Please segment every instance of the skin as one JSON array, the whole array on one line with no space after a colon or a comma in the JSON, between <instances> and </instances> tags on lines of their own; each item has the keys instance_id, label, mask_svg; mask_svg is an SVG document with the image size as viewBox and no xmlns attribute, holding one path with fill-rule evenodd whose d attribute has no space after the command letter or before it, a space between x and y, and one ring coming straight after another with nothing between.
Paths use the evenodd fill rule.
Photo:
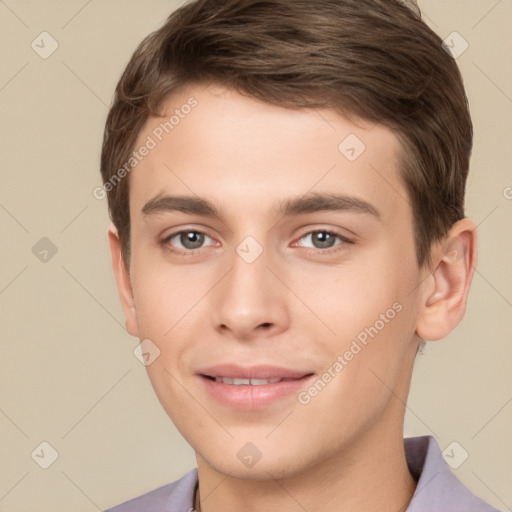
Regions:
<instances>
[{"instance_id":1,"label":"skin","mask_svg":"<svg viewBox=\"0 0 512 512\"><path fill-rule=\"evenodd\" d=\"M167 98L163 110L171 114L193 96L199 104L135 167L130 176L131 256L128 270L122 257L120 241L113 226L109 232L112 261L128 332L141 340L150 339L161 353L147 368L149 378L164 409L196 452L201 511L275 511L405 510L417 485L406 466L403 445L404 409L419 338L435 340L447 335L462 319L476 260L476 225L467 218L455 223L445 239L432 246L433 264L420 269L416 262L411 208L398 170L399 142L386 127L347 119L330 110L290 110L267 104L220 86L188 85ZM350 347L351 341L397 302L403 308L308 404L300 404L295 393L259 410L238 410L216 402L206 392L197 369L226 362L244 365L269 364L304 370L320 376ZM372 204L381 217L358 211L317 211L284 217L273 215L273 208L284 200L315 192L351 195ZM173 211L143 215L143 206L162 193L206 198L219 208L223 218ZM337 148L350 133L365 143L366 150L352 163ZM235 250L249 234L264 250L254 262L248 264ZM202 229L207 235L200 249L185 245L180 235L166 240L172 233ZM254 467L245 467L236 454L249 441L263 454ZM351 244L335 237L331 248L320 245L314 234L327 229L349 239ZM164 119L149 118L136 143L138 148ZM171 253L172 248L190 253L186 255Z\"/></svg>"}]
</instances>

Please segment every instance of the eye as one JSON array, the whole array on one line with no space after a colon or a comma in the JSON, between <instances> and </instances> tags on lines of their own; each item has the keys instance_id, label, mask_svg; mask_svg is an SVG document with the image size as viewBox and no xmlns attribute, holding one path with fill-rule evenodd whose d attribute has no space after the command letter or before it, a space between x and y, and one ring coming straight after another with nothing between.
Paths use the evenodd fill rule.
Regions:
<instances>
[{"instance_id":1,"label":"eye","mask_svg":"<svg viewBox=\"0 0 512 512\"><path fill-rule=\"evenodd\" d=\"M186 256L199 253L204 246L205 242L210 241L210 246L214 240L203 231L194 229L182 230L171 234L162 240L162 244L173 253ZM328 250L337 246L344 246L348 244L354 244L351 240L337 232L325 229L321 229L308 232L298 240L309 240L310 244L297 243L295 244L306 248L323 250L320 252L332 252ZM335 242L339 239L339 243Z\"/></svg>"},{"instance_id":2,"label":"eye","mask_svg":"<svg viewBox=\"0 0 512 512\"><path fill-rule=\"evenodd\" d=\"M344 236L340 234L333 231L323 229L319 230L312 231L302 236L299 240L309 239L311 243L308 248L319 249L329 249L338 245L352 244L353 242ZM341 242L336 244L336 239L340 240ZM307 245L304 247L308 247ZM302 244L299 245L303 246Z\"/></svg>"},{"instance_id":3,"label":"eye","mask_svg":"<svg viewBox=\"0 0 512 512\"><path fill-rule=\"evenodd\" d=\"M205 232L198 230L184 230L173 233L165 238L162 242L165 245L173 252L180 254L186 254L201 248L207 239L211 241L213 240ZM172 247L179 249L185 249L183 250L177 250Z\"/></svg>"}]
</instances>

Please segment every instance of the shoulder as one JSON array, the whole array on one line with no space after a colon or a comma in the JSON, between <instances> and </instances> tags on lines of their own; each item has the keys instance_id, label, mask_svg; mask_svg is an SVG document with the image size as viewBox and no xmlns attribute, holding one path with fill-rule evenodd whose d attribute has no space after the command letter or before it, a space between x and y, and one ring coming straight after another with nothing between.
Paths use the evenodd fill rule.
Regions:
<instances>
[{"instance_id":1,"label":"shoulder","mask_svg":"<svg viewBox=\"0 0 512 512\"><path fill-rule=\"evenodd\" d=\"M438 512L500 512L475 495L461 483L451 471L443 456L437 441L431 436L420 436L404 439L404 443L407 461L411 473L418 481L416 491L406 512L422 512L434 510Z\"/></svg>"},{"instance_id":2,"label":"shoulder","mask_svg":"<svg viewBox=\"0 0 512 512\"><path fill-rule=\"evenodd\" d=\"M104 511L105 512L185 512L193 508L193 500L198 478L196 467L179 479L171 483L162 486Z\"/></svg>"}]
</instances>

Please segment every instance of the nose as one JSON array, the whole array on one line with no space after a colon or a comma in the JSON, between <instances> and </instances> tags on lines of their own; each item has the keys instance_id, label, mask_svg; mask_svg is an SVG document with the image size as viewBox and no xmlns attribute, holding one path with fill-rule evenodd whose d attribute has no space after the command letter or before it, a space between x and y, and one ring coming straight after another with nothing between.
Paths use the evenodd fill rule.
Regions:
<instances>
[{"instance_id":1,"label":"nose","mask_svg":"<svg viewBox=\"0 0 512 512\"><path fill-rule=\"evenodd\" d=\"M281 280L275 276L279 273L278 266L274 264L269 268L269 259L265 251L253 262L247 261L235 252L232 261L232 265L230 270L215 288L215 293L211 296L213 312L213 320L215 328L220 333L241 341L250 341L260 337L271 337L289 328L290 313L287 306L287 289Z\"/></svg>"}]
</instances>

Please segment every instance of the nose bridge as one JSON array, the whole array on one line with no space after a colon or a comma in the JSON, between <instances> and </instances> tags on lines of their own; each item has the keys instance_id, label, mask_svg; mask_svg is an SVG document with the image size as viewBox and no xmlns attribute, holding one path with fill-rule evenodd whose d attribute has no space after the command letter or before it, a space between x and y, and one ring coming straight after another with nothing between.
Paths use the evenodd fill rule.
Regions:
<instances>
[{"instance_id":1,"label":"nose bridge","mask_svg":"<svg viewBox=\"0 0 512 512\"><path fill-rule=\"evenodd\" d=\"M269 262L269 255L267 250L252 237L246 237L236 248L235 253L232 258L231 285L235 288L241 288L243 295L256 296L264 291L267 281L269 271L267 267Z\"/></svg>"},{"instance_id":2,"label":"nose bridge","mask_svg":"<svg viewBox=\"0 0 512 512\"><path fill-rule=\"evenodd\" d=\"M263 241L257 241L255 237L249 236L242 240L233 252L230 262L231 268L222 281L214 300L214 321L217 327L230 330L239 338L248 338L254 335L256 329L263 324L268 328L272 326L274 330L287 321L284 293L280 284L268 267L271 259L270 254L265 247Z\"/></svg>"},{"instance_id":3,"label":"nose bridge","mask_svg":"<svg viewBox=\"0 0 512 512\"><path fill-rule=\"evenodd\" d=\"M250 240L244 239L236 248L231 261L232 267L227 279L225 294L225 299L240 309L247 308L249 314L249 309L258 309L262 307L260 303L262 297L266 296L268 304L271 299L270 291L267 288L269 283L268 256L267 251L260 243L257 247L254 239Z\"/></svg>"}]
</instances>

